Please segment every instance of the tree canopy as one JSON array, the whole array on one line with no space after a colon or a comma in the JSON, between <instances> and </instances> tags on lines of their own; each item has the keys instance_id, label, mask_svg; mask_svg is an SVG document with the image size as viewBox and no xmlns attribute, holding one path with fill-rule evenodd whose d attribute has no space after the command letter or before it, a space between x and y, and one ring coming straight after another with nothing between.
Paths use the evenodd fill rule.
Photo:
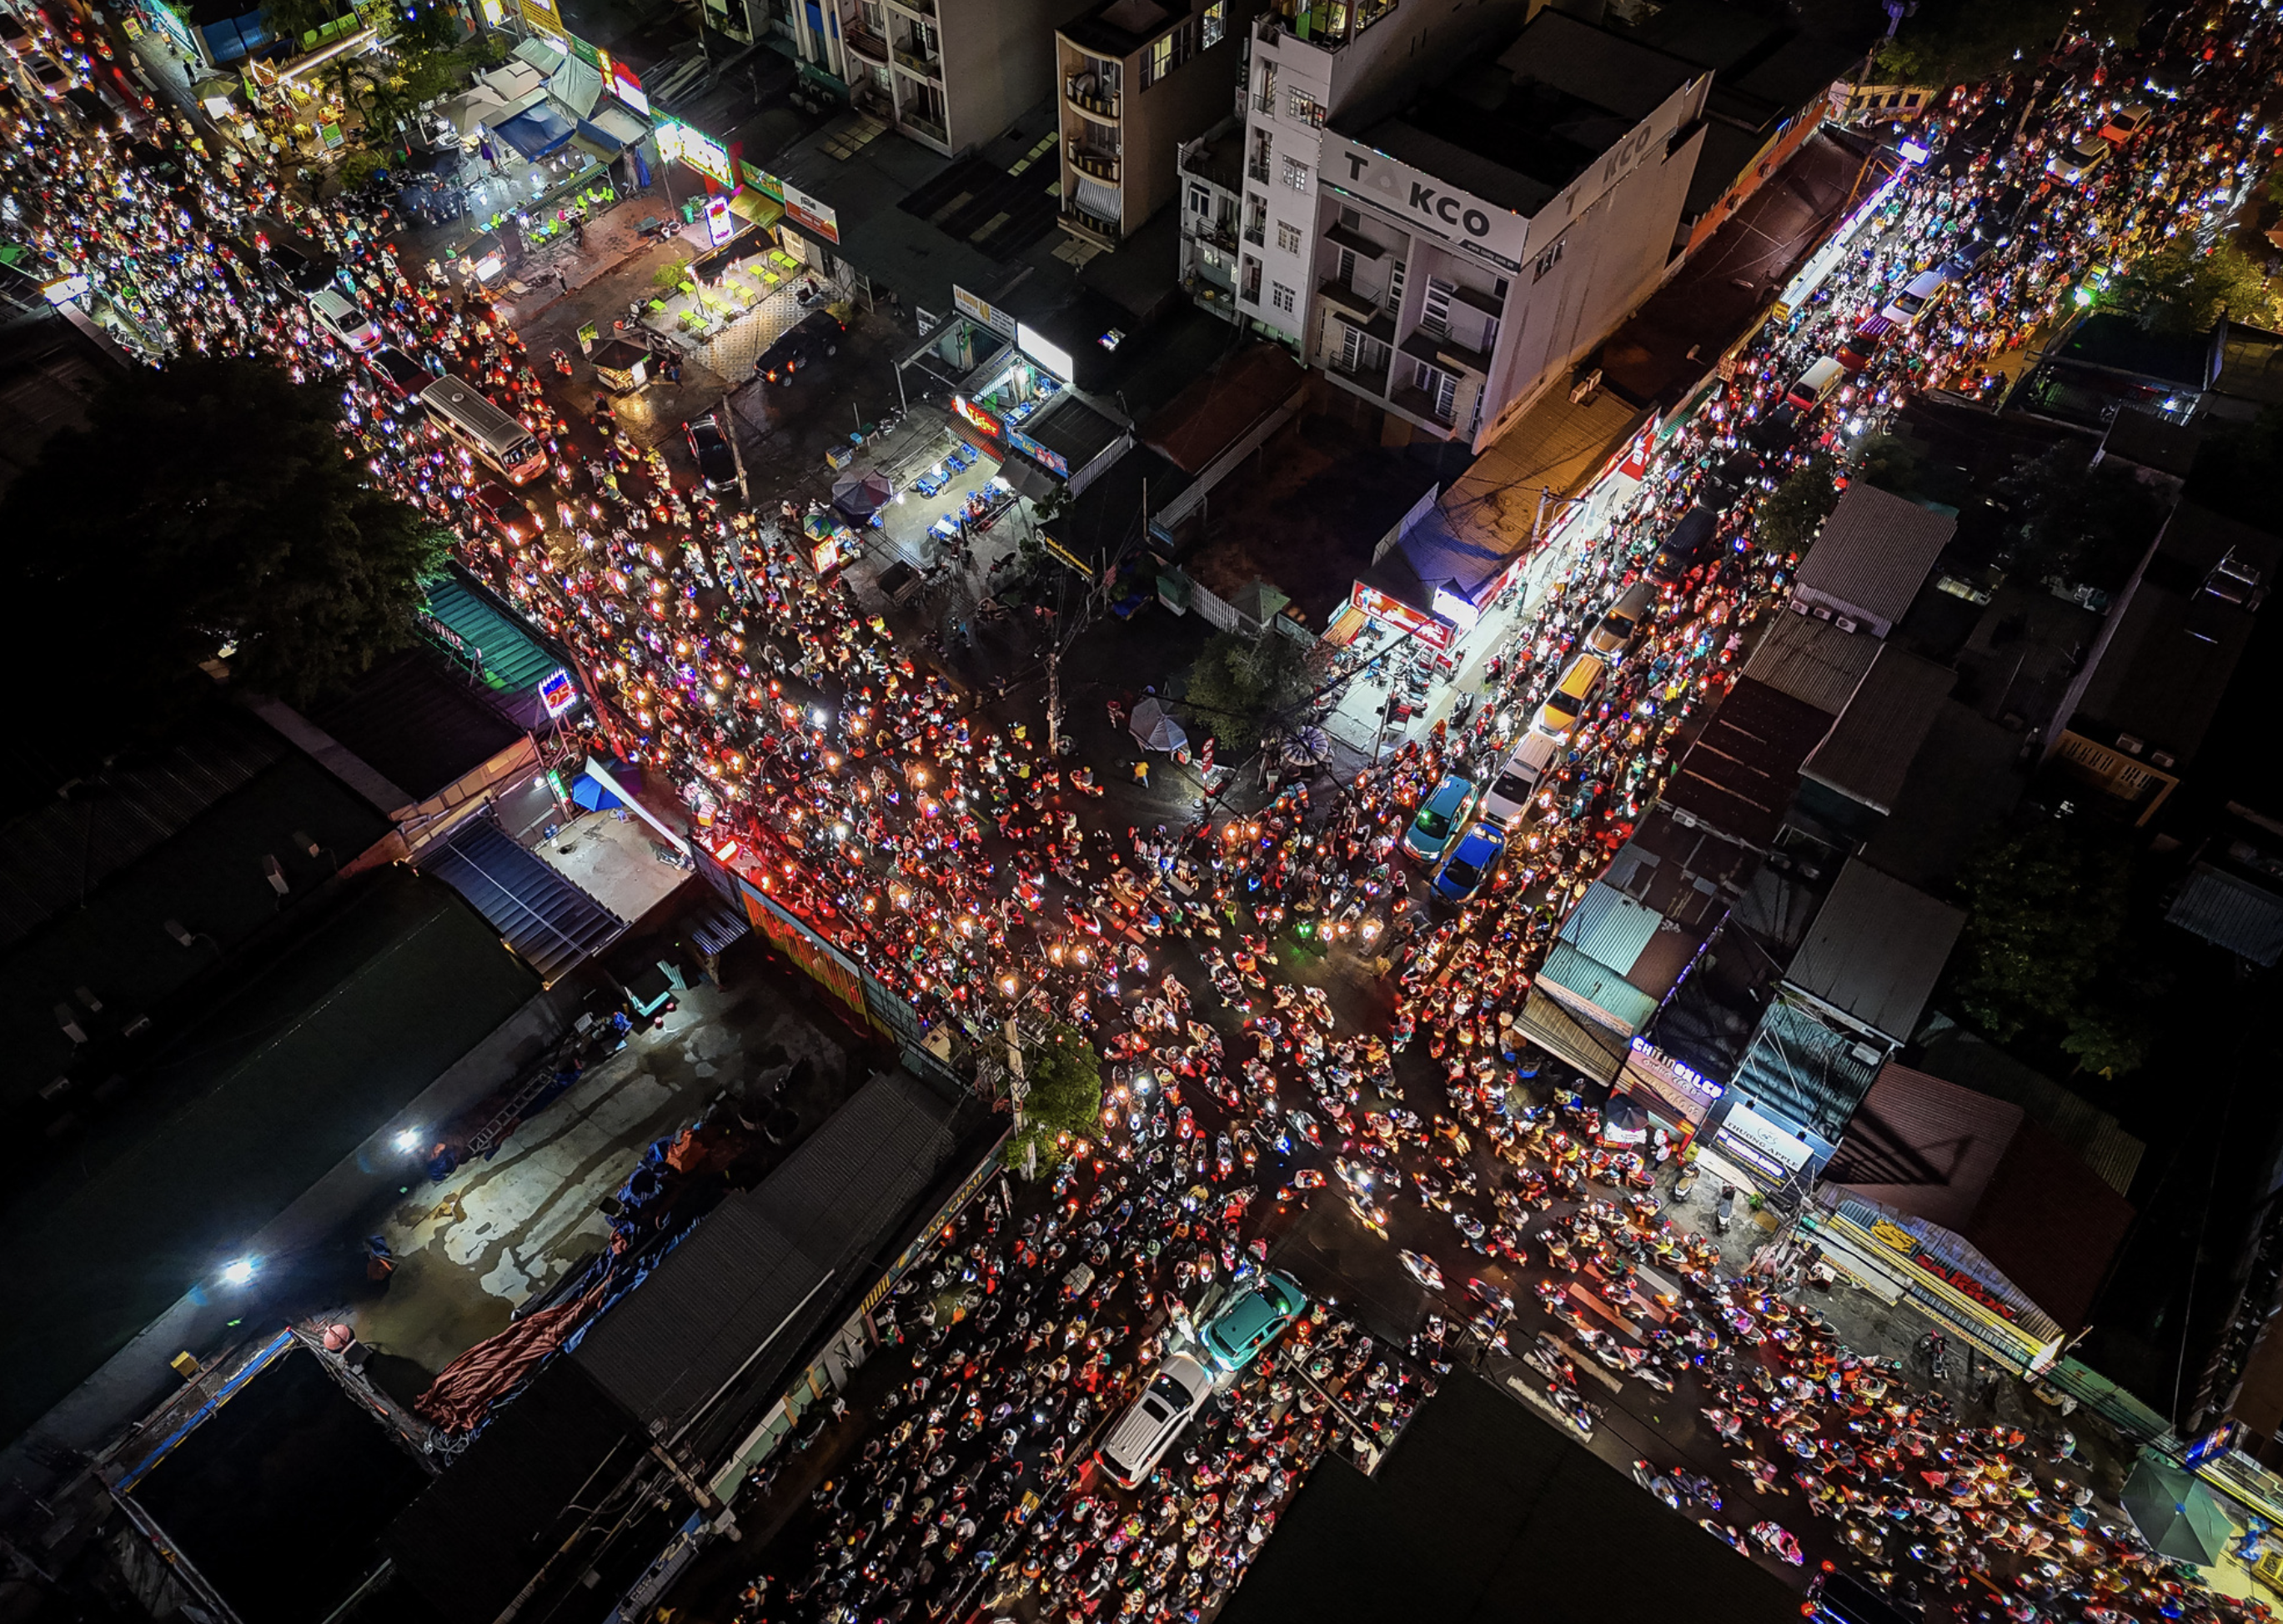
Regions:
<instances>
[{"instance_id":1,"label":"tree canopy","mask_svg":"<svg viewBox=\"0 0 2283 1624\"><path fill-rule=\"evenodd\" d=\"M1254 639L1220 632L1210 638L1189 668L1180 702L1196 709L1195 729L1250 744L1279 714L1304 698L1310 689L1305 650L1296 641L1271 630Z\"/></svg>"},{"instance_id":2,"label":"tree canopy","mask_svg":"<svg viewBox=\"0 0 2283 1624\"><path fill-rule=\"evenodd\" d=\"M1812 449L1805 459L1758 505L1757 536L1760 546L1776 552L1803 553L1839 501L1834 459L1819 449Z\"/></svg>"},{"instance_id":3,"label":"tree canopy","mask_svg":"<svg viewBox=\"0 0 2283 1624\"><path fill-rule=\"evenodd\" d=\"M2223 316L2256 326L2272 326L2276 307L2263 271L2248 254L2232 245L2222 244L2205 253L2185 237L2175 238L2133 263L2108 288L2104 301L2115 312L2135 319L2150 332L2174 338L2208 333Z\"/></svg>"},{"instance_id":4,"label":"tree canopy","mask_svg":"<svg viewBox=\"0 0 2283 1624\"><path fill-rule=\"evenodd\" d=\"M1961 1011L1988 1036L2002 1043L2022 1038L2054 1043L2086 1069L2110 1077L2137 1068L2148 1053L2150 991L2123 951L2131 911L2131 859L2123 839L2113 831L2090 828L2081 820L2054 819L1993 842L1968 865L1958 884L1968 917L1953 964L1952 990Z\"/></svg>"},{"instance_id":5,"label":"tree canopy","mask_svg":"<svg viewBox=\"0 0 2283 1624\"><path fill-rule=\"evenodd\" d=\"M1007 1156L1009 1165L1020 1166L1027 1148L1035 1146L1040 1165L1059 1161L1071 1143L1097 1138L1102 1130L1103 1084L1099 1058L1081 1031L1068 1023L1059 1023L1049 1030L1040 1042L1025 1051L1024 1064L1027 1090L1023 1104L1024 1131L1009 1142Z\"/></svg>"},{"instance_id":6,"label":"tree canopy","mask_svg":"<svg viewBox=\"0 0 2283 1624\"><path fill-rule=\"evenodd\" d=\"M1894 37L1880 43L1871 76L1875 82L1938 87L1964 83L2021 68L2050 53L2066 33L2101 40L2114 39L2129 46L2137 36L2147 9L2146 0L2015 0L1998 6L1977 0L1914 0Z\"/></svg>"},{"instance_id":7,"label":"tree canopy","mask_svg":"<svg viewBox=\"0 0 2283 1624\"><path fill-rule=\"evenodd\" d=\"M0 524L22 541L9 552L4 574L17 616L70 657L27 662L31 705L18 707L54 768L68 771L155 731L212 685L199 665L222 658L235 682L298 703L351 681L412 637L425 578L442 564L448 536L416 510L368 483L338 433L339 394L326 383L297 384L273 366L245 360L192 360L124 375L90 404L89 428L59 431L0 501Z\"/></svg>"},{"instance_id":8,"label":"tree canopy","mask_svg":"<svg viewBox=\"0 0 2283 1624\"><path fill-rule=\"evenodd\" d=\"M2006 562L2010 571L2030 580L2088 585L2112 594L2121 589L2155 535L2167 512L2166 502L2119 463L2092 464L2092 449L2074 441L2061 441L2037 458L2022 462L1999 486L2014 513L2006 532Z\"/></svg>"},{"instance_id":9,"label":"tree canopy","mask_svg":"<svg viewBox=\"0 0 2283 1624\"><path fill-rule=\"evenodd\" d=\"M2274 493L2283 479L2283 408L2269 408L2249 423L2213 420L2208 423L2184 493L2187 499L2222 515L2266 530L2273 524Z\"/></svg>"}]
</instances>

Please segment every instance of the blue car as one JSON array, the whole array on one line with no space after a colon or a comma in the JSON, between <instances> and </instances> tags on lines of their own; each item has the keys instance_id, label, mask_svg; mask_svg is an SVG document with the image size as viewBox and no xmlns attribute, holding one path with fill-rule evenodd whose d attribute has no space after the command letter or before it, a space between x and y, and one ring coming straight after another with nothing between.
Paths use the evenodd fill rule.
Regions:
<instances>
[{"instance_id":1,"label":"blue car","mask_svg":"<svg viewBox=\"0 0 2283 1624\"><path fill-rule=\"evenodd\" d=\"M1433 880L1433 888L1438 895L1454 903L1465 902L1479 892L1502 853L1506 839L1496 827L1479 821L1463 835Z\"/></svg>"},{"instance_id":2,"label":"blue car","mask_svg":"<svg viewBox=\"0 0 2283 1624\"><path fill-rule=\"evenodd\" d=\"M1404 837L1403 849L1413 857L1430 866L1441 858L1467 821L1477 797L1477 787L1469 779L1453 774L1444 778L1422 804Z\"/></svg>"}]
</instances>

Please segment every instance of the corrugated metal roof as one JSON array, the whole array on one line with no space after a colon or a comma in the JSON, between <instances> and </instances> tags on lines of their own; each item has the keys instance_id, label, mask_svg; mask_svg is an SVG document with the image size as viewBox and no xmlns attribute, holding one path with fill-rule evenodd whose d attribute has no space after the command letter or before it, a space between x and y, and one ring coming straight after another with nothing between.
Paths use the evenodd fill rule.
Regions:
<instances>
[{"instance_id":1,"label":"corrugated metal roof","mask_svg":"<svg viewBox=\"0 0 2283 1624\"><path fill-rule=\"evenodd\" d=\"M1623 975L1630 968L1659 925L1659 913L1603 882L1596 879L1563 923L1559 937L1583 954Z\"/></svg>"},{"instance_id":2,"label":"corrugated metal roof","mask_svg":"<svg viewBox=\"0 0 2283 1624\"><path fill-rule=\"evenodd\" d=\"M1666 803L1752 846L1764 848L1773 839L1796 792L1798 765L1830 728L1831 714L1747 676L1730 691L1680 762L1661 796Z\"/></svg>"},{"instance_id":3,"label":"corrugated metal roof","mask_svg":"<svg viewBox=\"0 0 2283 1624\"><path fill-rule=\"evenodd\" d=\"M1928 998L1963 927L1964 913L1888 876L1858 859L1851 859L1838 877L1790 967L1786 982L1891 1038L1903 1042L1912 1036Z\"/></svg>"},{"instance_id":4,"label":"corrugated metal roof","mask_svg":"<svg viewBox=\"0 0 2283 1624\"><path fill-rule=\"evenodd\" d=\"M0 841L0 946L13 944L61 912L78 907L105 880L175 835L200 814L286 754L289 747L276 733L233 708L218 706L183 732L178 741L145 758L125 760L76 785L68 797L48 799L9 820Z\"/></svg>"},{"instance_id":5,"label":"corrugated metal roof","mask_svg":"<svg viewBox=\"0 0 2283 1624\"><path fill-rule=\"evenodd\" d=\"M2200 862L2193 868L2166 914L2167 921L2264 967L2272 967L2283 955L2283 898L2250 882Z\"/></svg>"},{"instance_id":6,"label":"corrugated metal roof","mask_svg":"<svg viewBox=\"0 0 2283 1624\"><path fill-rule=\"evenodd\" d=\"M444 842L419 854L420 870L447 882L494 926L510 947L549 984L619 937L627 924L543 861L505 835L487 815L467 820Z\"/></svg>"},{"instance_id":7,"label":"corrugated metal roof","mask_svg":"<svg viewBox=\"0 0 2283 1624\"><path fill-rule=\"evenodd\" d=\"M1852 1052L1861 1039L1823 1024L1812 1012L1780 999L1769 1005L1729 1086L1732 1093L1759 1101L1835 1141L1841 1138L1858 1105L1872 1086L1883 1055L1868 1062Z\"/></svg>"},{"instance_id":8,"label":"corrugated metal roof","mask_svg":"<svg viewBox=\"0 0 2283 1624\"><path fill-rule=\"evenodd\" d=\"M1613 1082L1623 1064L1629 1046L1613 1033L1579 1018L1551 994L1533 986L1516 1023L1525 1038L1602 1084Z\"/></svg>"},{"instance_id":9,"label":"corrugated metal roof","mask_svg":"<svg viewBox=\"0 0 2283 1624\"><path fill-rule=\"evenodd\" d=\"M522 740L525 732L500 714L462 670L436 651L421 645L379 664L347 694L308 711L309 721L417 803L434 796Z\"/></svg>"},{"instance_id":10,"label":"corrugated metal roof","mask_svg":"<svg viewBox=\"0 0 2283 1624\"><path fill-rule=\"evenodd\" d=\"M1658 1000L1630 984L1618 971L1589 958L1567 943L1557 943L1538 975L1537 983L1553 996L1563 997L1573 1004L1590 1005L1622 1027L1625 1036L1640 1033L1657 1008Z\"/></svg>"},{"instance_id":11,"label":"corrugated metal roof","mask_svg":"<svg viewBox=\"0 0 2283 1624\"><path fill-rule=\"evenodd\" d=\"M1882 646L1877 639L1860 633L1850 633L1809 615L1788 613L1773 617L1744 667L1743 674L1835 717L1844 710Z\"/></svg>"},{"instance_id":12,"label":"corrugated metal roof","mask_svg":"<svg viewBox=\"0 0 2283 1624\"><path fill-rule=\"evenodd\" d=\"M2124 1131L2115 1117L1968 1032L1953 1028L1927 1040L1920 1067L1927 1073L2020 1106L2028 1116L2072 1149L2098 1177L2119 1195L2128 1195L2147 1148L2144 1143Z\"/></svg>"},{"instance_id":13,"label":"corrugated metal roof","mask_svg":"<svg viewBox=\"0 0 2283 1624\"><path fill-rule=\"evenodd\" d=\"M1955 520L1858 480L1846 491L1799 567L1796 588L1801 597L1888 626L1901 619L1944 547L1956 532Z\"/></svg>"},{"instance_id":14,"label":"corrugated metal roof","mask_svg":"<svg viewBox=\"0 0 2283 1624\"><path fill-rule=\"evenodd\" d=\"M1968 1224L1992 1174L2025 1117L2020 1107L1890 1061L1884 1067L1851 1121L1824 1175L1891 1208L1958 1231Z\"/></svg>"},{"instance_id":15,"label":"corrugated metal roof","mask_svg":"<svg viewBox=\"0 0 2283 1624\"><path fill-rule=\"evenodd\" d=\"M870 1286L889 1260L880 1253L914 1223L921 1200L943 1178L959 1146L954 1104L910 1075L897 1071L874 1077L756 1189L725 1201L638 1287L585 1332L570 1355L638 1419L672 1435L729 1384L752 1394L772 1391L849 1292Z\"/></svg>"},{"instance_id":16,"label":"corrugated metal roof","mask_svg":"<svg viewBox=\"0 0 2283 1624\"><path fill-rule=\"evenodd\" d=\"M1892 644L1881 644L1879 655L1832 730L1802 764L1801 773L1882 813L1891 812L1900 796L1912 763L1931 731L1941 705L1956 682L1956 672Z\"/></svg>"},{"instance_id":17,"label":"corrugated metal roof","mask_svg":"<svg viewBox=\"0 0 2283 1624\"><path fill-rule=\"evenodd\" d=\"M535 687L559 666L559 662L529 633L482 593L454 573L445 573L428 582L428 610L438 621L480 654L483 678L491 688L508 692L520 692Z\"/></svg>"}]
</instances>

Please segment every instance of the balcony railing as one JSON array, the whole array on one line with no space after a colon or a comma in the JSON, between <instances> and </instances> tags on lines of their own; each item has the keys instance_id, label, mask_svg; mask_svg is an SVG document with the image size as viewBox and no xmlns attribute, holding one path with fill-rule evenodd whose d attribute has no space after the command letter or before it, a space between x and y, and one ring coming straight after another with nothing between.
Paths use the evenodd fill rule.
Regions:
<instances>
[{"instance_id":1,"label":"balcony railing","mask_svg":"<svg viewBox=\"0 0 2283 1624\"><path fill-rule=\"evenodd\" d=\"M1196 240L1233 253L1237 250L1236 234L1233 227L1225 223L1216 223L1192 214L1183 216L1188 226L1189 235Z\"/></svg>"},{"instance_id":2,"label":"balcony railing","mask_svg":"<svg viewBox=\"0 0 2283 1624\"><path fill-rule=\"evenodd\" d=\"M1122 238L1122 229L1117 222L1108 221L1071 202L1064 201L1059 220L1065 229L1090 238L1106 247L1116 249Z\"/></svg>"},{"instance_id":3,"label":"balcony railing","mask_svg":"<svg viewBox=\"0 0 2283 1624\"><path fill-rule=\"evenodd\" d=\"M1078 147L1068 147L1070 159L1074 167L1091 177L1114 184L1118 183L1119 176L1119 160L1114 156L1101 154Z\"/></svg>"},{"instance_id":4,"label":"balcony railing","mask_svg":"<svg viewBox=\"0 0 2283 1624\"><path fill-rule=\"evenodd\" d=\"M940 82L943 77L940 57L923 55L898 47L892 53L898 65L918 75Z\"/></svg>"},{"instance_id":5,"label":"balcony railing","mask_svg":"<svg viewBox=\"0 0 2283 1624\"><path fill-rule=\"evenodd\" d=\"M1269 166L1265 160L1257 158L1248 162L1246 172L1249 178L1266 183L1271 179Z\"/></svg>"},{"instance_id":6,"label":"balcony railing","mask_svg":"<svg viewBox=\"0 0 2283 1624\"><path fill-rule=\"evenodd\" d=\"M1116 121L1121 118L1121 97L1116 91L1105 92L1097 88L1083 88L1091 77L1085 79L1073 78L1065 82L1065 100L1080 111L1110 121Z\"/></svg>"},{"instance_id":7,"label":"balcony railing","mask_svg":"<svg viewBox=\"0 0 2283 1624\"><path fill-rule=\"evenodd\" d=\"M908 12L932 19L938 15L936 0L892 0L892 4Z\"/></svg>"},{"instance_id":8,"label":"balcony railing","mask_svg":"<svg viewBox=\"0 0 2283 1624\"><path fill-rule=\"evenodd\" d=\"M947 148L949 144L947 128L944 124L920 113L908 109L900 115L900 121L906 128L924 136Z\"/></svg>"},{"instance_id":9,"label":"balcony railing","mask_svg":"<svg viewBox=\"0 0 2283 1624\"><path fill-rule=\"evenodd\" d=\"M884 65L892 61L892 55L886 41L863 28L850 24L844 31L844 39L850 49L856 54L871 62Z\"/></svg>"}]
</instances>

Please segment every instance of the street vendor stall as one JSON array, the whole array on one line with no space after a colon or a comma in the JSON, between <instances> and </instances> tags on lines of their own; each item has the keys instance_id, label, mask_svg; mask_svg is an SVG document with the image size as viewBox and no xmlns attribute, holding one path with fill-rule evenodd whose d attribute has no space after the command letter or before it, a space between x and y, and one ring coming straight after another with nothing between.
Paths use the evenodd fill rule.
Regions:
<instances>
[{"instance_id":1,"label":"street vendor stall","mask_svg":"<svg viewBox=\"0 0 2283 1624\"><path fill-rule=\"evenodd\" d=\"M622 339L612 338L596 346L588 358L604 386L616 393L626 393L641 387L649 381L655 357L647 347Z\"/></svg>"},{"instance_id":2,"label":"street vendor stall","mask_svg":"<svg viewBox=\"0 0 2283 1624\"><path fill-rule=\"evenodd\" d=\"M814 572L821 578L856 556L860 549L857 535L847 524L837 523L830 514L814 509L803 519L803 553Z\"/></svg>"}]
</instances>

